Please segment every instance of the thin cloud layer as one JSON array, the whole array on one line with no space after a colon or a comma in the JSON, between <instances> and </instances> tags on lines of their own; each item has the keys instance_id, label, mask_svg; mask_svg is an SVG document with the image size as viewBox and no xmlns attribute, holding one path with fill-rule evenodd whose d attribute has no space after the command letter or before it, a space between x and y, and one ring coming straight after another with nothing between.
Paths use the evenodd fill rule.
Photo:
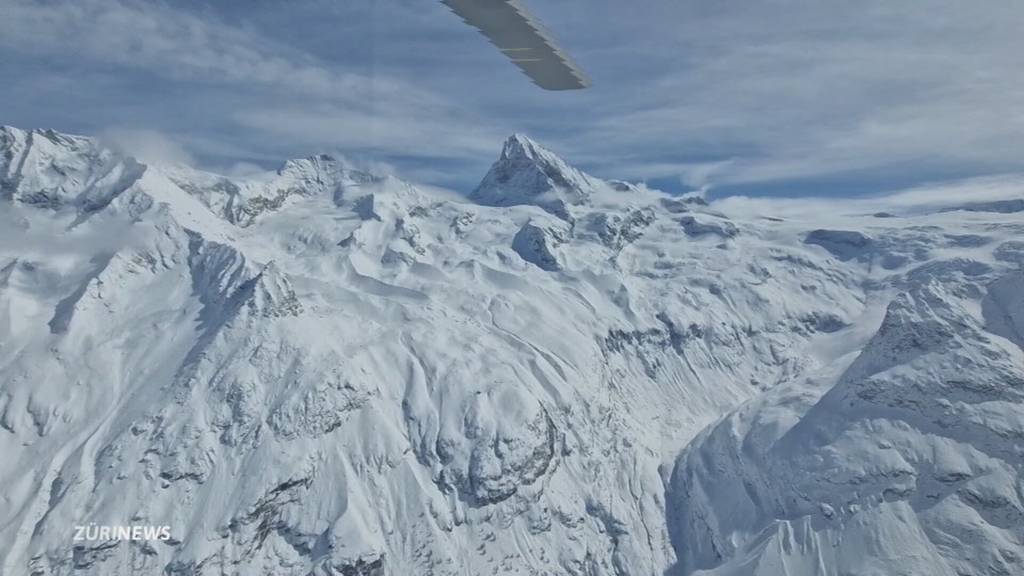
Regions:
<instances>
[{"instance_id":1,"label":"thin cloud layer","mask_svg":"<svg viewBox=\"0 0 1024 576\"><path fill-rule=\"evenodd\" d=\"M526 132L598 175L727 192L866 190L930 181L1021 171L1024 140L1023 4L1002 0L980 4L954 0L896 3L879 0L842 4L795 0L775 0L754 4L652 1L637 4L609 0L528 2L594 79L592 90L554 95L538 90L437 2L314 0L290 2L141 2L134 0L1 0L5 17L0 22L0 71L7 80L0 90L6 109L0 122L94 133L116 128L165 133L203 163L260 163L327 150L375 158L410 176L467 189L479 178L508 132Z\"/></svg>"}]
</instances>

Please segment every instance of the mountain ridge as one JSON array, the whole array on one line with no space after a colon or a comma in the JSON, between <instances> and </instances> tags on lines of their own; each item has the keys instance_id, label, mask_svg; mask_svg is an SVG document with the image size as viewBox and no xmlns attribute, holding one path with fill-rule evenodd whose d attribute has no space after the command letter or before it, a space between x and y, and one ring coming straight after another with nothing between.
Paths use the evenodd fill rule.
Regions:
<instances>
[{"instance_id":1,"label":"mountain ridge","mask_svg":"<svg viewBox=\"0 0 1024 576\"><path fill-rule=\"evenodd\" d=\"M1013 450L1020 371L1019 214L971 212L971 219L941 211L884 220L839 209L808 221L795 212L773 219L589 177L524 137L512 136L480 187L500 186L503 200L455 199L320 155L287 163L276 173L233 179L184 167L145 165L119 157L91 139L43 133L35 152L22 131L3 129L0 159L0 450L10 458L0 471L0 557L5 571L47 574L212 574L226 571L289 574L657 574L804 575L881 569L887 551L932 558L929 571L970 573L1019 567L1012 520L1019 511L1020 462ZM168 525L169 542L72 541L73 527L90 523ZM959 490L939 492L942 509L981 515L929 514L918 502L932 486L924 481L938 457ZM935 423L966 397L974 402L955 409L972 424L952 437L937 437ZM836 470L862 481L837 485L818 463L840 447ZM863 435L877 420L881 438L896 449L875 448ZM912 534L886 548L866 546L889 533ZM933 551L958 544L975 552L963 558ZM812 494L818 499L789 505L790 493ZM972 366L962 378L953 360ZM886 471L881 481L859 470Z\"/></svg>"}]
</instances>

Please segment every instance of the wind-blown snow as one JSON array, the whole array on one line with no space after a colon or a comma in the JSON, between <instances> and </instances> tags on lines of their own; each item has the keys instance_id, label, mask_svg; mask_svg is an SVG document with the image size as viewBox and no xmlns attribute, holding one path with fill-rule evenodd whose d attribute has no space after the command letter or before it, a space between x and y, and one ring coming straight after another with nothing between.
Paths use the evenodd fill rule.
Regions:
<instances>
[{"instance_id":1,"label":"wind-blown snow","mask_svg":"<svg viewBox=\"0 0 1024 576\"><path fill-rule=\"evenodd\" d=\"M524 136L513 136L472 197L462 201L325 156L289 161L279 171L239 180L176 166L147 166L81 137L3 127L0 132L0 554L4 574L520 574L621 575L1014 574L1024 572L1024 350L1023 213L1005 209L1015 198L909 209L905 198L884 218L836 200L834 211L809 213L786 202L712 203L586 175ZM169 525L168 541L72 541L74 525Z\"/></svg>"}]
</instances>

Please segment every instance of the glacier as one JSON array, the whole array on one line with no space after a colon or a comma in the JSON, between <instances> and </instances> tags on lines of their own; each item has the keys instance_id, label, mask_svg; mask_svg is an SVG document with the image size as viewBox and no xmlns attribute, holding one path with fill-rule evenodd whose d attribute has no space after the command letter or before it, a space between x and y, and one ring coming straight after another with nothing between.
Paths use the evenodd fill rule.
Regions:
<instances>
[{"instance_id":1,"label":"glacier","mask_svg":"<svg viewBox=\"0 0 1024 576\"><path fill-rule=\"evenodd\" d=\"M819 202L707 200L586 174L524 135L512 135L477 189L463 198L324 155L288 161L279 170L235 179L182 165L148 165L85 136L4 127L0 129L0 538L1 573L16 575L514 575L1024 575L1024 238L1023 185L1006 186L994 198L911 201L899 196ZM167 540L73 541L75 526L169 526Z\"/></svg>"}]
</instances>

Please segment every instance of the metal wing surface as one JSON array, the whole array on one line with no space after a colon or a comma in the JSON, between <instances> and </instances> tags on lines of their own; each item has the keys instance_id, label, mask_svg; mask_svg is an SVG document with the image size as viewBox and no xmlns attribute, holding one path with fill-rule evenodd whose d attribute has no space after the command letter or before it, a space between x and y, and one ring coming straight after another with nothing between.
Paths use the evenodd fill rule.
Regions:
<instances>
[{"instance_id":1,"label":"metal wing surface","mask_svg":"<svg viewBox=\"0 0 1024 576\"><path fill-rule=\"evenodd\" d=\"M469 24L475 27L495 45L539 87L549 90L569 90L586 88L591 84L586 76L572 60L556 43L548 31L527 10L518 0L441 0Z\"/></svg>"}]
</instances>

